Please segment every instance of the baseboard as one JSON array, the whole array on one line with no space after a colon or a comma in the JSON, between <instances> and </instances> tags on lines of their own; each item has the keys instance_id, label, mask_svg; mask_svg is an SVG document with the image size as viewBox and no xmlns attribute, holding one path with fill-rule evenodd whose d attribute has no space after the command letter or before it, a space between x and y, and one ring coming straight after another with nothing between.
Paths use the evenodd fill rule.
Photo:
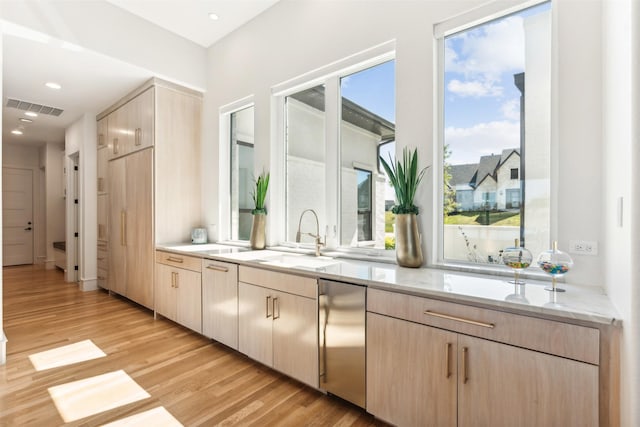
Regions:
<instances>
[{"instance_id":1,"label":"baseboard","mask_svg":"<svg viewBox=\"0 0 640 427\"><path fill-rule=\"evenodd\" d=\"M56 268L54 260L48 260L44 262L45 266L45 269L50 270L52 270Z\"/></svg>"},{"instance_id":2,"label":"baseboard","mask_svg":"<svg viewBox=\"0 0 640 427\"><path fill-rule=\"evenodd\" d=\"M0 365L5 365L6 363L6 344L8 340L6 338L6 334L5 336L4 331L0 331Z\"/></svg>"},{"instance_id":3,"label":"baseboard","mask_svg":"<svg viewBox=\"0 0 640 427\"><path fill-rule=\"evenodd\" d=\"M81 279L79 283L79 289L82 291L89 291L96 290L98 289L97 280L98 279Z\"/></svg>"}]
</instances>

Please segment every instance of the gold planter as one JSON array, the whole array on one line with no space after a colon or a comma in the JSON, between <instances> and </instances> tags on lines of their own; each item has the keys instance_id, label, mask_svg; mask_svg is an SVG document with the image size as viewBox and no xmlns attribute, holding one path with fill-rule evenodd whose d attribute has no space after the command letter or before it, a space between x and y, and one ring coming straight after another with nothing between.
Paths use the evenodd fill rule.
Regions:
<instances>
[{"instance_id":1,"label":"gold planter","mask_svg":"<svg viewBox=\"0 0 640 427\"><path fill-rule=\"evenodd\" d=\"M396 214L396 221L395 232L396 240L395 244L397 264L401 266L415 268L420 267L423 263L423 259L421 247L421 239L418 230L418 224L416 214Z\"/></svg>"},{"instance_id":2,"label":"gold planter","mask_svg":"<svg viewBox=\"0 0 640 427\"><path fill-rule=\"evenodd\" d=\"M266 245L265 229L266 225L266 214L254 214L253 216L252 227L250 237L250 245L252 249L264 249Z\"/></svg>"}]
</instances>

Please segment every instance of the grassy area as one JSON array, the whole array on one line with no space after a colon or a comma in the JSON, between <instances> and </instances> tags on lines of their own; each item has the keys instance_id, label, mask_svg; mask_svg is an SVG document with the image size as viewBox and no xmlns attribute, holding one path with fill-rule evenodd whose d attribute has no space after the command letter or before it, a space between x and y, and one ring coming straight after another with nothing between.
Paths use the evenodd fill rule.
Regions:
<instances>
[{"instance_id":1,"label":"grassy area","mask_svg":"<svg viewBox=\"0 0 640 427\"><path fill-rule=\"evenodd\" d=\"M393 225L395 222L395 216L392 212L388 211L385 211L385 232L391 233L395 230L393 230Z\"/></svg>"},{"instance_id":2,"label":"grassy area","mask_svg":"<svg viewBox=\"0 0 640 427\"><path fill-rule=\"evenodd\" d=\"M470 211L468 212L463 212L453 215L445 216L445 224L462 225L483 225L506 226L520 226L520 216L518 212L496 212L476 211Z\"/></svg>"}]
</instances>

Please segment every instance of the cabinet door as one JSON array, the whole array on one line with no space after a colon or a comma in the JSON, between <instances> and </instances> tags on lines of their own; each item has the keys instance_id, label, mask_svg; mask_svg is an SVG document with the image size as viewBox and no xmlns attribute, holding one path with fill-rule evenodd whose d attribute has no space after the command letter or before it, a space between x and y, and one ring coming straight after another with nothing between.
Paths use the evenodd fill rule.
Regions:
<instances>
[{"instance_id":1,"label":"cabinet door","mask_svg":"<svg viewBox=\"0 0 640 427\"><path fill-rule=\"evenodd\" d=\"M238 269L237 265L208 260L203 260L202 269L202 285L203 311L202 315L203 325L203 334L234 349L238 349Z\"/></svg>"},{"instance_id":2,"label":"cabinet door","mask_svg":"<svg viewBox=\"0 0 640 427\"><path fill-rule=\"evenodd\" d=\"M109 204L109 214L108 221L110 225L107 232L109 243L109 260L107 282L110 290L122 295L126 295L127 286L126 281L127 254L125 237L126 197L125 189L126 177L126 163L125 159L117 159L109 162L109 175L111 178L111 190L108 196Z\"/></svg>"},{"instance_id":3,"label":"cabinet door","mask_svg":"<svg viewBox=\"0 0 640 427\"><path fill-rule=\"evenodd\" d=\"M108 149L99 149L97 152L97 190L98 194L104 194L108 192Z\"/></svg>"},{"instance_id":4,"label":"cabinet door","mask_svg":"<svg viewBox=\"0 0 640 427\"><path fill-rule=\"evenodd\" d=\"M471 337L460 335L458 347L459 374L458 381L459 426L598 426L598 367L593 365Z\"/></svg>"},{"instance_id":5,"label":"cabinet door","mask_svg":"<svg viewBox=\"0 0 640 427\"><path fill-rule=\"evenodd\" d=\"M173 267L158 263L155 264L155 311L170 320L177 321L177 290L175 286L178 269Z\"/></svg>"},{"instance_id":6,"label":"cabinet door","mask_svg":"<svg viewBox=\"0 0 640 427\"><path fill-rule=\"evenodd\" d=\"M108 115L107 130L107 136L108 158L113 159L121 156L126 153L127 137L128 139L127 133L125 112L122 107L114 111Z\"/></svg>"},{"instance_id":7,"label":"cabinet door","mask_svg":"<svg viewBox=\"0 0 640 427\"><path fill-rule=\"evenodd\" d=\"M184 326L189 328L199 333L202 333L202 303L201 280L201 274L193 271L182 269L176 269L175 284L177 291L177 322Z\"/></svg>"},{"instance_id":8,"label":"cabinet door","mask_svg":"<svg viewBox=\"0 0 640 427\"><path fill-rule=\"evenodd\" d=\"M239 330L238 337L238 345L239 351L256 360L268 366L273 366L272 341L273 296L270 290L257 286L239 282L238 287L238 310L239 314L238 325Z\"/></svg>"},{"instance_id":9,"label":"cabinet door","mask_svg":"<svg viewBox=\"0 0 640 427\"><path fill-rule=\"evenodd\" d=\"M97 122L97 148L99 149L107 146L108 142L108 115Z\"/></svg>"},{"instance_id":10,"label":"cabinet door","mask_svg":"<svg viewBox=\"0 0 640 427\"><path fill-rule=\"evenodd\" d=\"M317 388L319 379L318 368L318 353L317 300L280 292L274 297L273 306L273 367L278 370L313 387Z\"/></svg>"},{"instance_id":11,"label":"cabinet door","mask_svg":"<svg viewBox=\"0 0 640 427\"><path fill-rule=\"evenodd\" d=\"M97 225L98 227L97 240L102 241L107 241L109 236L108 237L109 230L108 226L109 214L109 207L108 194L101 194L97 196Z\"/></svg>"},{"instance_id":12,"label":"cabinet door","mask_svg":"<svg viewBox=\"0 0 640 427\"><path fill-rule=\"evenodd\" d=\"M154 88L150 88L133 99L127 104L128 110L129 123L130 131L133 136L131 143L130 151L136 151L153 145L154 139Z\"/></svg>"},{"instance_id":13,"label":"cabinet door","mask_svg":"<svg viewBox=\"0 0 640 427\"><path fill-rule=\"evenodd\" d=\"M399 426L455 426L457 405L456 398L456 334L438 329L372 313L367 313L367 411L386 421Z\"/></svg>"},{"instance_id":14,"label":"cabinet door","mask_svg":"<svg viewBox=\"0 0 640 427\"><path fill-rule=\"evenodd\" d=\"M127 264L126 272L127 290L126 296L136 302L149 308L153 308L153 276L154 254L153 221L153 149L146 149L126 157L126 222L125 231L126 253L127 259L132 261Z\"/></svg>"}]
</instances>

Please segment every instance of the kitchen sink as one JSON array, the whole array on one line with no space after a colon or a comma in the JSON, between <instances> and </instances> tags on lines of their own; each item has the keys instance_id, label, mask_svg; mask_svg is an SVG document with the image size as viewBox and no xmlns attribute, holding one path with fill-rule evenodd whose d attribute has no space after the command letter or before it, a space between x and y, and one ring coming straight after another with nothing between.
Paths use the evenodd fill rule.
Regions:
<instances>
[{"instance_id":1,"label":"kitchen sink","mask_svg":"<svg viewBox=\"0 0 640 427\"><path fill-rule=\"evenodd\" d=\"M330 257L323 256L315 257L315 256L291 254L287 254L285 255L281 255L274 257L269 257L260 262L261 264L281 267L290 268L320 269L323 268L340 263L340 261Z\"/></svg>"}]
</instances>

